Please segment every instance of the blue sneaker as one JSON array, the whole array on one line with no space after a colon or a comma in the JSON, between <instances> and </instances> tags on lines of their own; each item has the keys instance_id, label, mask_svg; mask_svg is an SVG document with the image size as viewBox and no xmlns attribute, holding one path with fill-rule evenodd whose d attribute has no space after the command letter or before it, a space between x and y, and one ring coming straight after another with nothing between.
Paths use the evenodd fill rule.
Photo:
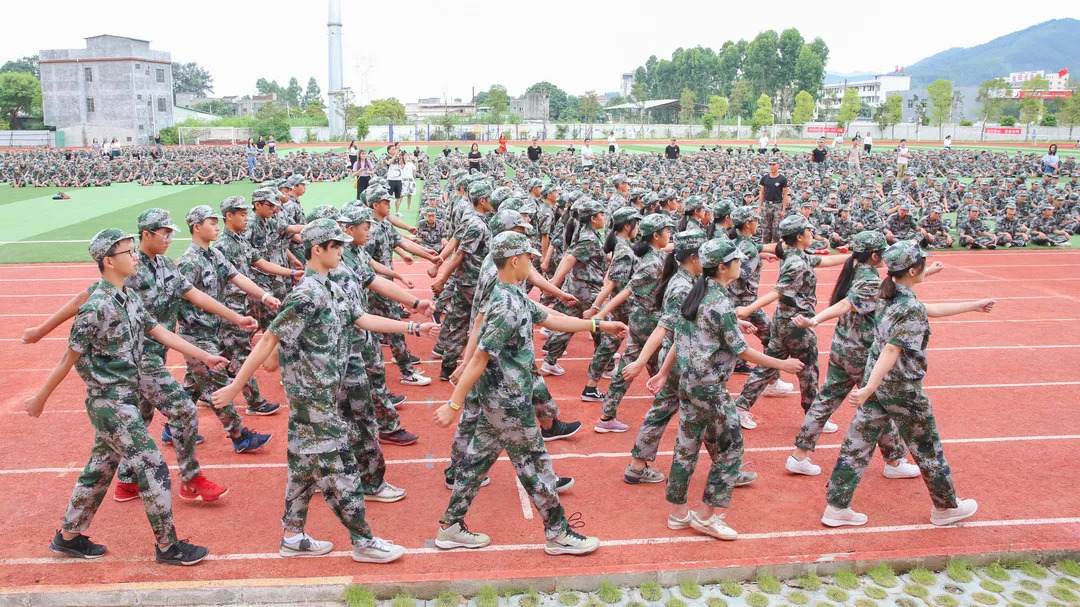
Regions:
<instances>
[{"instance_id":1,"label":"blue sneaker","mask_svg":"<svg viewBox=\"0 0 1080 607\"><path fill-rule=\"evenodd\" d=\"M249 428L244 428L240 436L232 439L234 450L237 453L256 451L266 445L272 439L272 434L261 434L253 432Z\"/></svg>"},{"instance_id":2,"label":"blue sneaker","mask_svg":"<svg viewBox=\"0 0 1080 607\"><path fill-rule=\"evenodd\" d=\"M161 443L168 445L173 445L173 438L171 435L170 428L167 423L163 423L163 429L161 437ZM205 438L201 435L197 435L196 444L202 444Z\"/></svg>"}]
</instances>

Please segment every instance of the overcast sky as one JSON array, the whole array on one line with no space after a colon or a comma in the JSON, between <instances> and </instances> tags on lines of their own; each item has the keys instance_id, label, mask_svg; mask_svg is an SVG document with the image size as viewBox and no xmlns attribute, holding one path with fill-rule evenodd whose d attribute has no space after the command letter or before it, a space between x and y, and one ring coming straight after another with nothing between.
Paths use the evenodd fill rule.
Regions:
<instances>
[{"instance_id":1,"label":"overcast sky","mask_svg":"<svg viewBox=\"0 0 1080 607\"><path fill-rule=\"evenodd\" d=\"M1028 11L989 10L985 2L837 0L830 2L744 2L628 0L585 1L543 0L527 2L456 0L452 2L342 0L344 83L368 98L396 97L404 103L423 97L470 97L472 91L503 83L514 96L536 81L549 80L570 93L618 91L620 75L642 65L651 54L667 59L676 48L700 45L718 49L725 40L751 39L762 30L797 27L808 41L820 35L830 47L829 72L888 71L954 46L967 47L1056 17L1078 16L1080 10L1067 10L1068 2L1041 5ZM5 2L5 32L0 38L0 62L49 48L81 48L84 37L107 33L151 40L151 49L170 52L174 61L194 61L211 70L217 95L252 93L258 76L275 79L284 86L294 74L304 86L313 75L327 92L327 2L323 0L191 0L163 5L142 0Z\"/></svg>"}]
</instances>

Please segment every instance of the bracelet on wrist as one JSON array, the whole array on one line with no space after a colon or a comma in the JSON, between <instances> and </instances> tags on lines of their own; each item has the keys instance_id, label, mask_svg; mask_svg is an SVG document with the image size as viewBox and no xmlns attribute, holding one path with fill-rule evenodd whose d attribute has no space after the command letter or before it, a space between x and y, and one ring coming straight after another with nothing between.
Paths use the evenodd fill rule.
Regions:
<instances>
[{"instance_id":1,"label":"bracelet on wrist","mask_svg":"<svg viewBox=\"0 0 1080 607\"><path fill-rule=\"evenodd\" d=\"M452 409L456 411L460 410L460 405L455 404L452 400L448 400L446 404Z\"/></svg>"},{"instance_id":2,"label":"bracelet on wrist","mask_svg":"<svg viewBox=\"0 0 1080 607\"><path fill-rule=\"evenodd\" d=\"M261 296L260 301L261 303L265 303L267 298L269 297L269 293L264 291L263 295Z\"/></svg>"},{"instance_id":3,"label":"bracelet on wrist","mask_svg":"<svg viewBox=\"0 0 1080 607\"><path fill-rule=\"evenodd\" d=\"M412 306L413 310L417 309L421 302L420 298L416 298Z\"/></svg>"}]
</instances>

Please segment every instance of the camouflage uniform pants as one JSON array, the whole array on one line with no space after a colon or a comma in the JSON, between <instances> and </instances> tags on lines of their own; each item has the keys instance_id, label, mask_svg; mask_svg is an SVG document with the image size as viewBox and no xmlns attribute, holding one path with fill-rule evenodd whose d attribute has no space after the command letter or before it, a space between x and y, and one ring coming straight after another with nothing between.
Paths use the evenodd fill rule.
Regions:
<instances>
[{"instance_id":1,"label":"camouflage uniform pants","mask_svg":"<svg viewBox=\"0 0 1080 607\"><path fill-rule=\"evenodd\" d=\"M386 384L386 374L381 346L376 333L368 332L365 340L356 340L353 345L359 347L359 353L364 362L364 372L370 392L370 396L379 433L389 434L401 428L400 416L394 407L390 404L391 394Z\"/></svg>"},{"instance_id":2,"label":"camouflage uniform pants","mask_svg":"<svg viewBox=\"0 0 1080 607\"><path fill-rule=\"evenodd\" d=\"M836 248L842 246L847 246L850 242L851 239L849 238L840 237L839 235L834 233L829 236L829 243L832 248Z\"/></svg>"},{"instance_id":3,"label":"camouflage uniform pants","mask_svg":"<svg viewBox=\"0 0 1080 607\"><path fill-rule=\"evenodd\" d=\"M227 370L230 380L235 377L251 353L252 335L232 323L223 323L220 338L221 355L230 360ZM247 406L266 404L266 399L262 396L257 383L253 375L242 388L242 393ZM209 394L204 394L203 402L209 402Z\"/></svg>"},{"instance_id":4,"label":"camouflage uniform pants","mask_svg":"<svg viewBox=\"0 0 1080 607\"><path fill-rule=\"evenodd\" d=\"M223 370L218 371L210 368L200 360L184 356L188 371L198 390L203 395L210 396L213 392L226 386L231 380L227 371ZM232 434L241 430L243 426L241 418L231 402L222 407L215 407L210 400L206 400L226 431ZM217 338L210 335L197 335L181 334L182 339L212 354L220 354Z\"/></svg>"},{"instance_id":5,"label":"camouflage uniform pants","mask_svg":"<svg viewBox=\"0 0 1080 607\"><path fill-rule=\"evenodd\" d=\"M593 358L588 368L587 376L590 381L599 381L603 375L613 363L615 354L621 348L623 340L615 336L606 333L601 336ZM621 306L610 315L610 320L626 323L630 321ZM603 320L597 317L598 321Z\"/></svg>"},{"instance_id":6,"label":"camouflage uniform pants","mask_svg":"<svg viewBox=\"0 0 1080 607\"><path fill-rule=\"evenodd\" d=\"M761 235L762 242L769 243L777 242L779 239L779 224L782 218L781 216L782 202L771 202L765 201L764 206L759 234Z\"/></svg>"},{"instance_id":7,"label":"camouflage uniform pants","mask_svg":"<svg viewBox=\"0 0 1080 607\"><path fill-rule=\"evenodd\" d=\"M757 331L756 335L761 343L763 348L767 347L769 342L770 326L770 319L764 311L759 309L749 316L745 320L753 324ZM749 305L752 301L744 303L738 303L735 305Z\"/></svg>"},{"instance_id":8,"label":"camouflage uniform pants","mask_svg":"<svg viewBox=\"0 0 1080 607\"><path fill-rule=\"evenodd\" d=\"M1011 243L1013 247L1023 247L1027 244L1029 239L1029 235L1025 233L1018 233L1016 234L1011 234ZM999 237L999 241L1005 246L1007 241L1003 238Z\"/></svg>"},{"instance_id":9,"label":"camouflage uniform pants","mask_svg":"<svg viewBox=\"0 0 1080 607\"><path fill-rule=\"evenodd\" d=\"M73 490L62 526L63 531L69 533L81 533L87 530L106 493L121 460L130 466L133 479L137 479L141 499L156 540L160 544L171 544L177 541L173 518L170 474L166 462L147 431L143 417L137 407L130 401L87 397L86 402L87 413L95 430L95 438L90 457Z\"/></svg>"},{"instance_id":10,"label":"camouflage uniform pants","mask_svg":"<svg viewBox=\"0 0 1080 607\"><path fill-rule=\"evenodd\" d=\"M290 289L291 281L287 278L255 272L251 277L256 284L265 291L269 293L280 301L284 301ZM260 329L265 331L276 316L276 311L260 303L257 304L253 302L250 306L251 315L257 319ZM284 265L288 267L287 261Z\"/></svg>"},{"instance_id":11,"label":"camouflage uniform pants","mask_svg":"<svg viewBox=\"0 0 1080 607\"><path fill-rule=\"evenodd\" d=\"M962 246L972 249L984 249L998 244L998 240L997 237L985 236L974 236L974 241L969 243L970 242L961 241Z\"/></svg>"},{"instance_id":12,"label":"camouflage uniform pants","mask_svg":"<svg viewBox=\"0 0 1080 607\"><path fill-rule=\"evenodd\" d=\"M833 350L830 355L825 384L815 398L812 405L805 415L801 429L794 443L796 448L814 452L825 423L841 406L844 400L855 386L862 378L865 366L865 352L860 356L848 356ZM908 451L891 419L888 421L877 443L882 454L886 461L895 461L904 457Z\"/></svg>"},{"instance_id":13,"label":"camouflage uniform pants","mask_svg":"<svg viewBox=\"0 0 1080 607\"><path fill-rule=\"evenodd\" d=\"M348 425L348 441L350 449L357 463L358 469L357 475L364 493L369 494L375 493L383 486L386 466L384 455L378 440L379 429L367 380L361 380L355 385L344 387L339 394L338 410Z\"/></svg>"},{"instance_id":14,"label":"camouflage uniform pants","mask_svg":"<svg viewBox=\"0 0 1080 607\"><path fill-rule=\"evenodd\" d=\"M743 450L743 439L738 414L724 384L708 386L679 387L679 429L675 445L672 465L666 488L666 500L673 504L686 504L688 488L703 442L711 457L712 461L704 491L703 502L709 506L727 508L730 504L732 492L742 464Z\"/></svg>"},{"instance_id":15,"label":"camouflage uniform pants","mask_svg":"<svg viewBox=\"0 0 1080 607\"><path fill-rule=\"evenodd\" d=\"M1033 244L1047 246L1058 246L1067 243L1070 239L1066 236L1052 233L1050 234L1046 234L1045 238L1034 235L1031 238L1030 242Z\"/></svg>"},{"instance_id":16,"label":"camouflage uniform pants","mask_svg":"<svg viewBox=\"0 0 1080 607\"><path fill-rule=\"evenodd\" d=\"M410 360L410 355L407 350L404 334L386 334L385 336L389 343L394 358L402 376L410 376L416 372ZM402 320L402 308L394 302L372 292L370 299L370 312L377 315L394 320Z\"/></svg>"},{"instance_id":17,"label":"camouflage uniform pants","mask_svg":"<svg viewBox=\"0 0 1080 607\"><path fill-rule=\"evenodd\" d=\"M656 460L659 443L666 428L671 419L679 409L678 387L679 379L679 373L673 372L668 378L661 390L655 396L642 424L630 455L635 459L651 462ZM667 354L661 351L661 358Z\"/></svg>"},{"instance_id":18,"label":"camouflage uniform pants","mask_svg":"<svg viewBox=\"0 0 1080 607\"><path fill-rule=\"evenodd\" d=\"M533 374L533 382L532 403L535 409L536 416L538 420L555 420L558 416L560 411L558 406L547 387L543 376L538 371L534 363L532 370Z\"/></svg>"},{"instance_id":19,"label":"camouflage uniform pants","mask_svg":"<svg viewBox=\"0 0 1080 607\"><path fill-rule=\"evenodd\" d=\"M956 508L957 500L950 468L945 458L930 400L920 388L891 387L884 384L859 409L847 433L827 488L827 503L838 508L847 508L873 454L874 446L891 421L895 423L900 435L909 448L921 472L935 506L939 508Z\"/></svg>"},{"instance_id":20,"label":"camouflage uniform pants","mask_svg":"<svg viewBox=\"0 0 1080 607\"><path fill-rule=\"evenodd\" d=\"M456 288L456 281L451 279L446 282L442 291L436 296L435 303L435 311L441 314L445 314L447 312L451 299Z\"/></svg>"},{"instance_id":21,"label":"camouflage uniform pants","mask_svg":"<svg viewBox=\"0 0 1080 607\"><path fill-rule=\"evenodd\" d=\"M196 477L200 470L196 455L196 439L198 432L198 417L196 407L176 380L165 367L164 360L154 355L144 355L139 364L140 369L138 407L145 426L150 424L155 408L167 418L174 442L181 479L186 482ZM125 460L121 462L118 474L118 481L126 483L134 483L138 481L138 473L132 463Z\"/></svg>"},{"instance_id":22,"label":"camouflage uniform pants","mask_svg":"<svg viewBox=\"0 0 1080 607\"><path fill-rule=\"evenodd\" d=\"M818 364L817 339L813 330L797 328L789 318L774 317L770 327L769 341L764 353L768 356L781 359L796 358L804 363L803 369L798 375L802 407L804 412L808 411L817 394L819 369ZM735 403L737 407L749 410L755 403L768 384L781 375L778 370L757 365L752 372Z\"/></svg>"},{"instance_id":23,"label":"camouflage uniform pants","mask_svg":"<svg viewBox=\"0 0 1080 607\"><path fill-rule=\"evenodd\" d=\"M471 328L469 324L471 315L473 298L475 293L475 285L458 284L451 299L449 310L443 320L437 346L442 355L441 365L443 374L448 375L452 374L456 368L458 361L466 346Z\"/></svg>"},{"instance_id":24,"label":"camouflage uniform pants","mask_svg":"<svg viewBox=\"0 0 1080 607\"><path fill-rule=\"evenodd\" d=\"M545 535L549 541L567 530L567 522L555 488L556 477L550 457L547 453L532 406L500 407L491 394L479 397L480 403L474 431L460 465L456 471L453 492L447 509L441 518L443 524L453 524L463 520L484 479L504 448L515 470L518 480L529 495L544 521Z\"/></svg>"},{"instance_id":25,"label":"camouflage uniform pants","mask_svg":"<svg viewBox=\"0 0 1080 607\"><path fill-rule=\"evenodd\" d=\"M577 305L569 306L561 301L556 301L553 306L554 310L563 314L577 318L583 318L584 313L591 305L599 291L599 285L593 290L582 288L575 288L569 291L577 300ZM573 333L568 333L553 331L548 337L544 347L546 351L545 362L552 365L557 364L559 359L565 352ZM600 343L600 332L593 334L594 344L598 347Z\"/></svg>"},{"instance_id":26,"label":"camouflage uniform pants","mask_svg":"<svg viewBox=\"0 0 1080 607\"><path fill-rule=\"evenodd\" d=\"M617 413L617 409L630 384L622 375L623 368L631 362L635 361L641 353L643 347L657 324L659 319L656 314L647 314L635 309L630 315L629 335L626 348L604 399L601 416L605 418L614 418ZM659 369L656 354L647 361L647 366L650 376L656 374Z\"/></svg>"}]
</instances>

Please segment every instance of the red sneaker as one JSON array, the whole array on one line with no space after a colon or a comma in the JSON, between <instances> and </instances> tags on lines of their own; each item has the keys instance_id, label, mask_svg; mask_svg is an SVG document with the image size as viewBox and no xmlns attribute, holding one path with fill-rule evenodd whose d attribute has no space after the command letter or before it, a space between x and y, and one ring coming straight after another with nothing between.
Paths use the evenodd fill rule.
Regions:
<instances>
[{"instance_id":1,"label":"red sneaker","mask_svg":"<svg viewBox=\"0 0 1080 607\"><path fill-rule=\"evenodd\" d=\"M137 483L130 483L118 482L114 494L115 501L122 502L130 501L139 498L139 488Z\"/></svg>"},{"instance_id":2,"label":"red sneaker","mask_svg":"<svg viewBox=\"0 0 1080 607\"><path fill-rule=\"evenodd\" d=\"M411 445L417 442L419 436L401 428L389 434L384 433L380 433L379 438L379 442L383 444L402 446L406 446Z\"/></svg>"},{"instance_id":3,"label":"red sneaker","mask_svg":"<svg viewBox=\"0 0 1080 607\"><path fill-rule=\"evenodd\" d=\"M849 248L846 246L839 246L841 247L836 247L836 251L840 253L845 254L849 252Z\"/></svg>"},{"instance_id":4,"label":"red sneaker","mask_svg":"<svg viewBox=\"0 0 1080 607\"><path fill-rule=\"evenodd\" d=\"M189 482L181 483L179 495L182 499L191 500L201 500L205 502L213 502L228 493L228 488L216 484L210 481L203 475L200 474Z\"/></svg>"}]
</instances>

